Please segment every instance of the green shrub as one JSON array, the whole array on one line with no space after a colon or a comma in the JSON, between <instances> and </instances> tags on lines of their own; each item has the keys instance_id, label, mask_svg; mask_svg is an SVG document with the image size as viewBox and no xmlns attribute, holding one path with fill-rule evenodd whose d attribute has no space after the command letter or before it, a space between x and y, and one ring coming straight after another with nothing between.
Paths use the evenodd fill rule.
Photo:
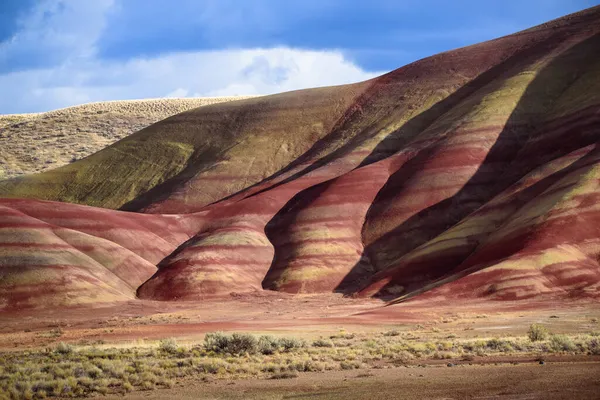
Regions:
<instances>
[{"instance_id":1,"label":"green shrub","mask_svg":"<svg viewBox=\"0 0 600 400\"><path fill-rule=\"evenodd\" d=\"M227 347L227 352L238 355L246 353L252 354L257 352L257 339L253 335L240 333L234 333L231 337L230 343Z\"/></svg>"},{"instance_id":2,"label":"green shrub","mask_svg":"<svg viewBox=\"0 0 600 400\"><path fill-rule=\"evenodd\" d=\"M528 335L529 339L533 342L538 341L542 341L546 339L548 335L548 331L547 330L543 325L537 324L532 324L529 329L528 331Z\"/></svg>"},{"instance_id":3,"label":"green shrub","mask_svg":"<svg viewBox=\"0 0 600 400\"><path fill-rule=\"evenodd\" d=\"M126 392L130 392L134 390L133 384L132 386L131 383L127 381L125 381L122 385L123 390Z\"/></svg>"},{"instance_id":4,"label":"green shrub","mask_svg":"<svg viewBox=\"0 0 600 400\"><path fill-rule=\"evenodd\" d=\"M257 345L258 352L265 355L270 355L276 352L279 347L279 343L277 339L272 336L265 335L260 337L259 337Z\"/></svg>"},{"instance_id":5,"label":"green shrub","mask_svg":"<svg viewBox=\"0 0 600 400\"><path fill-rule=\"evenodd\" d=\"M222 332L215 332L213 333L206 333L204 340L204 346L207 351L212 351L216 353L225 353L230 340L230 336L225 334Z\"/></svg>"},{"instance_id":6,"label":"green shrub","mask_svg":"<svg viewBox=\"0 0 600 400\"><path fill-rule=\"evenodd\" d=\"M213 351L216 353L227 353L235 355L240 355L246 353L253 354L258 351L258 341L252 334L236 333L229 335L219 332L206 334L204 341L206 350Z\"/></svg>"},{"instance_id":7,"label":"green shrub","mask_svg":"<svg viewBox=\"0 0 600 400\"><path fill-rule=\"evenodd\" d=\"M64 355L69 354L73 352L73 346L69 344L63 342L59 342L61 343L58 343L55 349L55 352L59 354L63 354Z\"/></svg>"},{"instance_id":8,"label":"green shrub","mask_svg":"<svg viewBox=\"0 0 600 400\"><path fill-rule=\"evenodd\" d=\"M226 372L227 363L225 361L218 359L210 359L208 360L203 360L197 364L196 368L198 372L212 374L217 374Z\"/></svg>"},{"instance_id":9,"label":"green shrub","mask_svg":"<svg viewBox=\"0 0 600 400\"><path fill-rule=\"evenodd\" d=\"M573 343L572 339L565 335L552 335L550 339L550 345L551 349L558 352L563 351L575 351L577 348L575 344Z\"/></svg>"},{"instance_id":10,"label":"green shrub","mask_svg":"<svg viewBox=\"0 0 600 400\"><path fill-rule=\"evenodd\" d=\"M496 338L493 338L484 343L486 348L500 352L510 352L514 350L513 345L514 343L509 340ZM465 349L469 350L468 348Z\"/></svg>"},{"instance_id":11,"label":"green shrub","mask_svg":"<svg viewBox=\"0 0 600 400\"><path fill-rule=\"evenodd\" d=\"M159 350L164 353L173 354L177 353L178 347L175 339L171 338L166 338L168 339L164 339L159 342Z\"/></svg>"},{"instance_id":12,"label":"green shrub","mask_svg":"<svg viewBox=\"0 0 600 400\"><path fill-rule=\"evenodd\" d=\"M306 343L304 341L294 338L287 338L283 337L285 338L280 338L278 341L279 346L285 351L287 352L305 347L306 347Z\"/></svg>"}]
</instances>

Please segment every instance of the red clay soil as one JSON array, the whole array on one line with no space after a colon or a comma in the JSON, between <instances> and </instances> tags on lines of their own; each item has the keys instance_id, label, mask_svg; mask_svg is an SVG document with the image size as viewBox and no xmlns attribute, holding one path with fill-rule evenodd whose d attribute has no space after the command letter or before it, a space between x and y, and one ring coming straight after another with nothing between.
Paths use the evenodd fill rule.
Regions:
<instances>
[{"instance_id":1,"label":"red clay soil","mask_svg":"<svg viewBox=\"0 0 600 400\"><path fill-rule=\"evenodd\" d=\"M338 334L341 328L351 332L371 332L377 334L390 330L410 331L419 336L442 339L452 335L469 338L513 336L524 336L532 323L542 323L554 333L588 333L599 329L600 309L595 302L578 300L569 302L511 301L492 302L488 301L434 301L418 298L402 304L385 307L378 300L350 299L332 295L289 295L273 292L268 295L240 295L228 300L197 302L158 302L134 300L91 310L89 306L55 309L31 309L0 314L0 350L9 350L52 346L61 341L72 343L121 342L130 345L140 340L152 341L173 337L184 342L196 343L202 340L205 333L219 331L269 332L304 337L309 340L324 335ZM61 330L59 335L53 334L56 330Z\"/></svg>"}]
</instances>

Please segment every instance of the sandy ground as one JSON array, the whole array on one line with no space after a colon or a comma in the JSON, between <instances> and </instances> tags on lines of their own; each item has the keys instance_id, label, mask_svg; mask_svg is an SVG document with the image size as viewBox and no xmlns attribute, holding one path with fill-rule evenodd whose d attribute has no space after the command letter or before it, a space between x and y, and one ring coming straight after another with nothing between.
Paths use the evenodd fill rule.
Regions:
<instances>
[{"instance_id":1,"label":"sandy ground","mask_svg":"<svg viewBox=\"0 0 600 400\"><path fill-rule=\"evenodd\" d=\"M386 399L509 399L513 400L548 399L600 399L600 362L579 362L575 363L548 363L541 365L532 363L512 365L459 366L450 368L444 366L422 368L418 367L363 371L314 373L304 373L293 379L277 380L214 381L209 383L193 381L182 382L174 388L130 394L125 398L132 399L329 399ZM101 399L117 399L123 396L108 396Z\"/></svg>"}]
</instances>

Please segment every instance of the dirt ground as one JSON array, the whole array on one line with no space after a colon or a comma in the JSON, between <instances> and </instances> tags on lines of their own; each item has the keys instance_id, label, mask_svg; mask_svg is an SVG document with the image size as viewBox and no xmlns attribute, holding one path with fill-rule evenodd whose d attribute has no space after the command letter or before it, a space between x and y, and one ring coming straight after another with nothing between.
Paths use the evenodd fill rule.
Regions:
<instances>
[{"instance_id":1,"label":"dirt ground","mask_svg":"<svg viewBox=\"0 0 600 400\"><path fill-rule=\"evenodd\" d=\"M600 362L558 363L541 365L530 363L475 366L408 368L362 371L340 371L320 373L305 373L296 378L283 380L253 380L198 382L191 381L181 382L177 387L149 392L139 392L128 395L129 399L303 399L386 399L507 399L600 399ZM101 399L117 399L123 396L108 396Z\"/></svg>"},{"instance_id":2,"label":"dirt ground","mask_svg":"<svg viewBox=\"0 0 600 400\"><path fill-rule=\"evenodd\" d=\"M203 302L159 302L137 301L106 308L32 311L0 314L0 350L45 347L61 341L80 344L99 342L127 345L173 337L182 343L201 341L206 332L219 331L245 331L257 333L269 332L296 336L302 338L312 338L337 332L341 329L352 332L379 332L391 329L417 332L420 337L443 338L451 334L461 338L484 337L524 336L531 323L543 323L552 333L586 333L600 330L600 306L595 302L526 302L510 302L454 303L417 300L386 307L378 300L351 299L336 295L289 295L266 292L254 295L234 296L230 298Z\"/></svg>"},{"instance_id":3,"label":"dirt ground","mask_svg":"<svg viewBox=\"0 0 600 400\"><path fill-rule=\"evenodd\" d=\"M206 331L240 331L280 334L309 339L336 333L343 329L347 332L384 332L392 329L407 332L428 340L449 338L484 338L524 336L532 323L541 323L554 333L588 333L600 330L600 306L595 302L480 302L449 303L442 300L415 300L387 307L381 301L345 298L339 295L290 295L264 292L253 295L233 295L229 298L202 302L157 302L139 301L117 304L107 308L30 311L0 314L0 352L49 347L61 342L113 347L154 346L159 339L174 337L180 344L201 342ZM249 379L245 380L217 379L207 382L192 377L179 379L172 388L129 393L126 398L145 399L427 399L600 399L600 356L547 355L544 366L537 363L535 356L519 357L477 357L471 362L459 362L453 367L446 367L447 360L430 360L423 364L414 363L394 368L299 373L297 378L279 380L265 379ZM103 399L122 398L122 396L103 397Z\"/></svg>"}]
</instances>

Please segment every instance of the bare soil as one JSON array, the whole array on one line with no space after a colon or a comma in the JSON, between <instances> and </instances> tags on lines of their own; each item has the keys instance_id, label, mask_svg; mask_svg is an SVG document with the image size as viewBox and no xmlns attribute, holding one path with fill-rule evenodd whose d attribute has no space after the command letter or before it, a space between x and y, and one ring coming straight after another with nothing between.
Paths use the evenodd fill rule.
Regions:
<instances>
[{"instance_id":1,"label":"bare soil","mask_svg":"<svg viewBox=\"0 0 600 400\"><path fill-rule=\"evenodd\" d=\"M543 323L552 333L587 333L600 330L600 307L594 301L554 302L479 302L449 302L414 301L388 306L378 300L345 298L338 294L292 295L274 292L262 292L255 295L233 295L229 298L202 302L176 302L134 301L97 309L81 308L14 312L0 315L0 350L46 347L61 341L73 343L89 343L97 341L126 344L143 340L152 341L172 337L183 343L201 341L206 332L223 331L274 332L308 339L339 332L341 328L351 332L379 332L387 330L411 331L433 339L454 335L461 338L485 338L515 336L524 336L532 323ZM59 328L61 335L52 335Z\"/></svg>"},{"instance_id":2,"label":"bare soil","mask_svg":"<svg viewBox=\"0 0 600 400\"><path fill-rule=\"evenodd\" d=\"M459 366L450 368L445 366L412 367L363 371L336 371L321 373L302 373L297 378L282 380L252 380L199 382L193 380L183 381L171 389L162 389L151 392L139 392L128 395L129 399L291 399L429 399L509 399L513 400L548 399L600 399L600 362L559 362L542 365L535 363ZM108 396L101 399L117 399L123 396Z\"/></svg>"},{"instance_id":3,"label":"bare soil","mask_svg":"<svg viewBox=\"0 0 600 400\"><path fill-rule=\"evenodd\" d=\"M309 339L339 333L341 329L354 333L373 332L377 334L393 329L429 340L452 338L485 338L523 336L532 323L541 323L554 333L588 333L599 330L600 308L596 303L579 300L572 302L458 302L450 303L419 300L388 306L377 300L345 298L339 295L290 295L274 292L263 292L252 295L232 295L228 298L201 302L166 302L132 301L94 310L84 309L25 311L0 315L0 351L31 349L55 346L59 342L124 347L153 345L159 339L175 337L178 343L199 343L207 331L246 331L256 333L268 332ZM129 393L126 398L139 399L397 399L600 399L600 356L565 354L549 354L543 356L545 364L541 366L534 354L477 356L468 359L444 359L413 360L403 366L384 363L373 368L347 371L303 372L290 379L250 379L191 377L176 379L172 388ZM102 399L122 399L123 395L110 395Z\"/></svg>"}]
</instances>

